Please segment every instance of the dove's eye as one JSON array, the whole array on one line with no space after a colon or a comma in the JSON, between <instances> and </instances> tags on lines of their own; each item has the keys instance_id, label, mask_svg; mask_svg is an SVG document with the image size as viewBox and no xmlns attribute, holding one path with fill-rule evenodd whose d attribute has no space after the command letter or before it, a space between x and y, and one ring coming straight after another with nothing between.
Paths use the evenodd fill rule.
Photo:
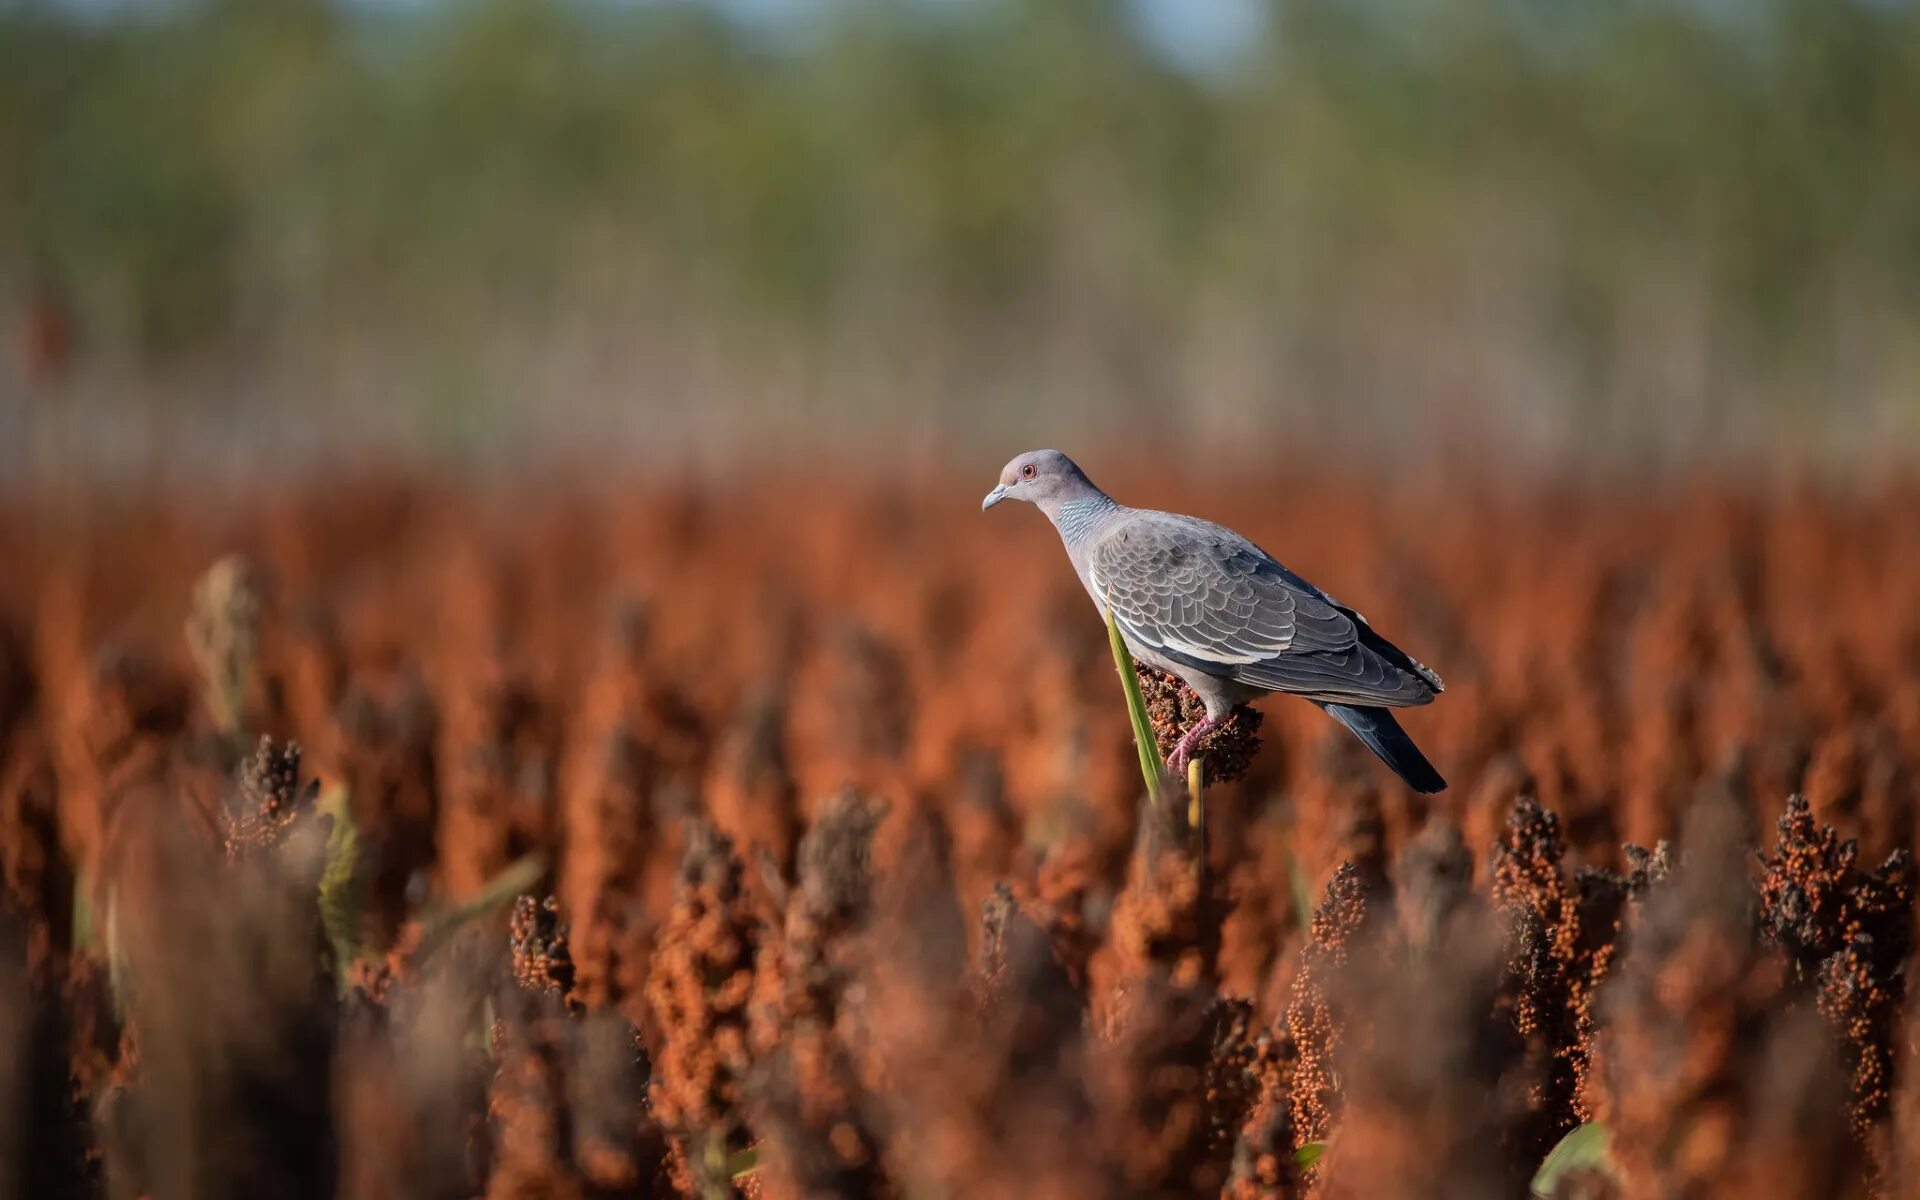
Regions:
<instances>
[{"instance_id":1,"label":"dove's eye","mask_svg":"<svg viewBox=\"0 0 1920 1200\"><path fill-rule=\"evenodd\" d=\"M1023 464L1020 469L1020 475L1022 479L1031 479L1035 477L1036 470L1033 464Z\"/></svg>"}]
</instances>

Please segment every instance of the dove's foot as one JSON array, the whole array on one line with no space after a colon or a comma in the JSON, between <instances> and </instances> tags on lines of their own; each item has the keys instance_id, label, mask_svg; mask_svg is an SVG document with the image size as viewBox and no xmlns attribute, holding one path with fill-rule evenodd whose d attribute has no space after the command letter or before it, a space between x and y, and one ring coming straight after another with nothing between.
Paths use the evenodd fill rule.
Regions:
<instances>
[{"instance_id":1,"label":"dove's foot","mask_svg":"<svg viewBox=\"0 0 1920 1200\"><path fill-rule=\"evenodd\" d=\"M1191 728L1178 740L1168 760L1169 769L1178 777L1184 777L1188 763L1202 740L1222 723L1221 719L1207 716Z\"/></svg>"}]
</instances>

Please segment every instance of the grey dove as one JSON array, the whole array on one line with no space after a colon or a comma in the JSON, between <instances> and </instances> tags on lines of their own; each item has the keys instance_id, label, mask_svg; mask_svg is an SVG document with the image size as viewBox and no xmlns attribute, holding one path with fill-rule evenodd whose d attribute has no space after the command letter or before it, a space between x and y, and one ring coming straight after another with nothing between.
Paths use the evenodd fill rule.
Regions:
<instances>
[{"instance_id":1,"label":"grey dove","mask_svg":"<svg viewBox=\"0 0 1920 1200\"><path fill-rule=\"evenodd\" d=\"M1239 705L1262 695L1281 692L1306 698L1333 716L1416 791L1434 794L1447 783L1396 721L1390 709L1427 704L1444 688L1440 676L1374 632L1362 616L1292 572L1248 539L1220 525L1190 516L1127 507L1107 496L1065 453L1040 449L1012 458L982 504L982 512L1009 498L1033 503L1053 521L1077 574L1104 618L1109 610L1135 659L1179 677L1204 700L1206 717L1179 739L1170 761L1181 772L1201 740Z\"/></svg>"}]
</instances>

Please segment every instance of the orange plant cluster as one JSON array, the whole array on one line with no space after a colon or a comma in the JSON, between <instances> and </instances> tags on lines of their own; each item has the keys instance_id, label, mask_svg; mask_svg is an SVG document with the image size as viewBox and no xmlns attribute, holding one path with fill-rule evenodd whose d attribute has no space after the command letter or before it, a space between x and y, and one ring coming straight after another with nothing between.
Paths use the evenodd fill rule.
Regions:
<instances>
[{"instance_id":1,"label":"orange plant cluster","mask_svg":"<svg viewBox=\"0 0 1920 1200\"><path fill-rule=\"evenodd\" d=\"M1768 491L1708 480L1631 495L1613 487L1370 482L1323 472L1270 481L1141 474L1116 494L1223 518L1350 603L1447 678L1447 694L1405 722L1454 787L1417 798L1311 706L1279 697L1238 729L1230 781L1210 789L1204 852L1177 818L1147 808L1104 630L1039 516L975 511L975 487L935 470L908 486L848 471L714 484L471 485L378 478L267 488L238 502L180 490L6 502L0 522L0 1196L1402 1197L1521 1195L1549 1150L1581 1123L1605 1127L1609 1152L1555 1184L1563 1196L1920 1196L1920 1021L1908 1016L1920 698L1920 488ZM1194 706L1151 686L1157 734L1175 737Z\"/></svg>"}]
</instances>

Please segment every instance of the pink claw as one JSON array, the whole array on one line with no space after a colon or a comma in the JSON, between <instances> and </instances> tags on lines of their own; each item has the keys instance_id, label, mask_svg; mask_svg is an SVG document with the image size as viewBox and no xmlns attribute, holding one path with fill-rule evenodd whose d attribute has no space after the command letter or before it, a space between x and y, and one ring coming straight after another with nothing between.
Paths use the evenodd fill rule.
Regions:
<instances>
[{"instance_id":1,"label":"pink claw","mask_svg":"<svg viewBox=\"0 0 1920 1200\"><path fill-rule=\"evenodd\" d=\"M1204 718L1185 733L1177 742L1169 758L1169 767L1177 775L1184 775L1187 765L1202 739L1219 725L1221 721L1209 716Z\"/></svg>"}]
</instances>

